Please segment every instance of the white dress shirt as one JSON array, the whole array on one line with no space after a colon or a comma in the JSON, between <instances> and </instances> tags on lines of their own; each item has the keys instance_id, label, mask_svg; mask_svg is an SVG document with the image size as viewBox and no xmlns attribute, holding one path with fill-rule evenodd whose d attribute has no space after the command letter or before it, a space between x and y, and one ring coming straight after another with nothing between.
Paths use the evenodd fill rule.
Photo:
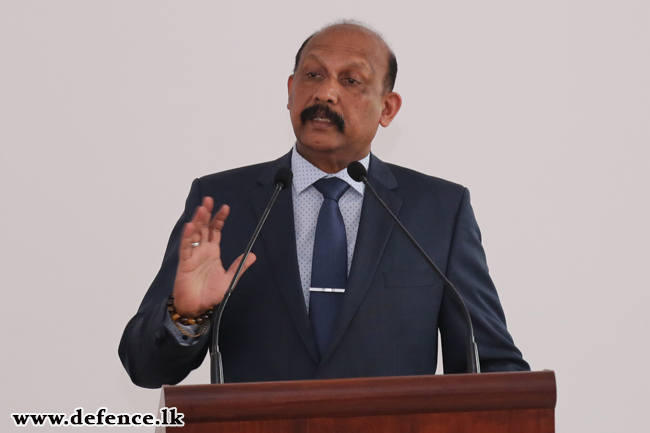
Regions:
<instances>
[{"instance_id":1,"label":"white dress shirt","mask_svg":"<svg viewBox=\"0 0 650 433\"><path fill-rule=\"evenodd\" d=\"M316 167L299 154L294 146L291 161L291 168L293 173L292 192L297 255L303 293L307 309L309 305L309 290L311 282L312 260L317 221L319 212L324 199L322 195L312 184L323 178L332 177L340 178L351 186L338 201L346 230L348 274L351 265L355 247L365 189L365 184L352 180L348 174L346 168L335 174L329 174ZM369 153L361 162L367 170L369 166Z\"/></svg>"}]
</instances>

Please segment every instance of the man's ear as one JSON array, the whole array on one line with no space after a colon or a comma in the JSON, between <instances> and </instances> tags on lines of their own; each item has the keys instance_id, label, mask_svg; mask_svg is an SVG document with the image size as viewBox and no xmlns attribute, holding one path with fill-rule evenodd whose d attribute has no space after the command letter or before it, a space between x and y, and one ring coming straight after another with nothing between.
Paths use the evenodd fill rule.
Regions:
<instances>
[{"instance_id":1,"label":"man's ear","mask_svg":"<svg viewBox=\"0 0 650 433\"><path fill-rule=\"evenodd\" d=\"M288 98L287 109L290 109L290 106L289 108L293 82L294 76L293 74L289 76L287 85L288 87Z\"/></svg>"},{"instance_id":2,"label":"man's ear","mask_svg":"<svg viewBox=\"0 0 650 433\"><path fill-rule=\"evenodd\" d=\"M401 107L402 103L402 98L398 93L394 92L390 92L382 97L383 108L380 119L379 123L384 127L389 126L392 121L399 111Z\"/></svg>"}]
</instances>

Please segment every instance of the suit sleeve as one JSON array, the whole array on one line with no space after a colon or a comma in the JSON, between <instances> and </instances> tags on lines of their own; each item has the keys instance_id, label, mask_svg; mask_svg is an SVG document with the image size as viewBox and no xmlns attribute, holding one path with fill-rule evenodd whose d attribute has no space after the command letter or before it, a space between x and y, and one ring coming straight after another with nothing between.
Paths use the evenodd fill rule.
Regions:
<instances>
[{"instance_id":1,"label":"suit sleeve","mask_svg":"<svg viewBox=\"0 0 650 433\"><path fill-rule=\"evenodd\" d=\"M184 224L190 221L196 208L201 204L201 193L198 179L193 182L185 207L185 210L173 230L168 243L161 268L145 296L135 316L130 320L125 329L119 347L119 357L134 384L148 388L157 388L165 384L175 384L179 382L200 365L205 357L210 339L209 332L198 338L189 345L180 344L178 339L165 325L167 310L166 302L172 292L179 258L179 246Z\"/></svg>"},{"instance_id":2,"label":"suit sleeve","mask_svg":"<svg viewBox=\"0 0 650 433\"><path fill-rule=\"evenodd\" d=\"M470 203L469 191L465 188L458 212L447 264L447 277L458 290L468 309L472 320L480 359L481 371L488 372L499 371L523 371L530 370L529 365L522 357L507 329L505 317L494 285L490 277L485 255L481 241L481 234ZM444 373L467 373L467 326L464 319L464 314L457 300L450 296L444 295L441 309L439 326L442 342Z\"/></svg>"}]
</instances>

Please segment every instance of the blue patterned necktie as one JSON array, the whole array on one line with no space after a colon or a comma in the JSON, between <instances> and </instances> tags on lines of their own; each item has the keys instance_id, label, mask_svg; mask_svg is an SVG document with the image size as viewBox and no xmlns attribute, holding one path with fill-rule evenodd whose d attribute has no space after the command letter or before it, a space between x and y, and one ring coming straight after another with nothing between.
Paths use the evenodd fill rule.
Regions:
<instances>
[{"instance_id":1,"label":"blue patterned necktie","mask_svg":"<svg viewBox=\"0 0 650 433\"><path fill-rule=\"evenodd\" d=\"M338 201L349 187L348 183L338 178L332 177L322 179L314 183L314 187L323 195L324 200L319 213L317 222L312 263L311 286L310 290L309 315L319 351L322 356L329 340L334 321L341 304L347 283L347 244L345 227Z\"/></svg>"}]
</instances>

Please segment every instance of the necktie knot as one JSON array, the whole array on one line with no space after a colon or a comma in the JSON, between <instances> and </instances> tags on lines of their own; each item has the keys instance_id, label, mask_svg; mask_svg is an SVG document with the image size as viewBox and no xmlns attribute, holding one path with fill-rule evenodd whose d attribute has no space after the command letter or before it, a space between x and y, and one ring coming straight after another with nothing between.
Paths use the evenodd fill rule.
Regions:
<instances>
[{"instance_id":1,"label":"necktie knot","mask_svg":"<svg viewBox=\"0 0 650 433\"><path fill-rule=\"evenodd\" d=\"M328 178L324 178L319 180L314 183L314 187L322 194L325 199L331 199L338 202L342 195L346 192L349 187L349 184L343 180L339 178L333 177Z\"/></svg>"}]
</instances>

